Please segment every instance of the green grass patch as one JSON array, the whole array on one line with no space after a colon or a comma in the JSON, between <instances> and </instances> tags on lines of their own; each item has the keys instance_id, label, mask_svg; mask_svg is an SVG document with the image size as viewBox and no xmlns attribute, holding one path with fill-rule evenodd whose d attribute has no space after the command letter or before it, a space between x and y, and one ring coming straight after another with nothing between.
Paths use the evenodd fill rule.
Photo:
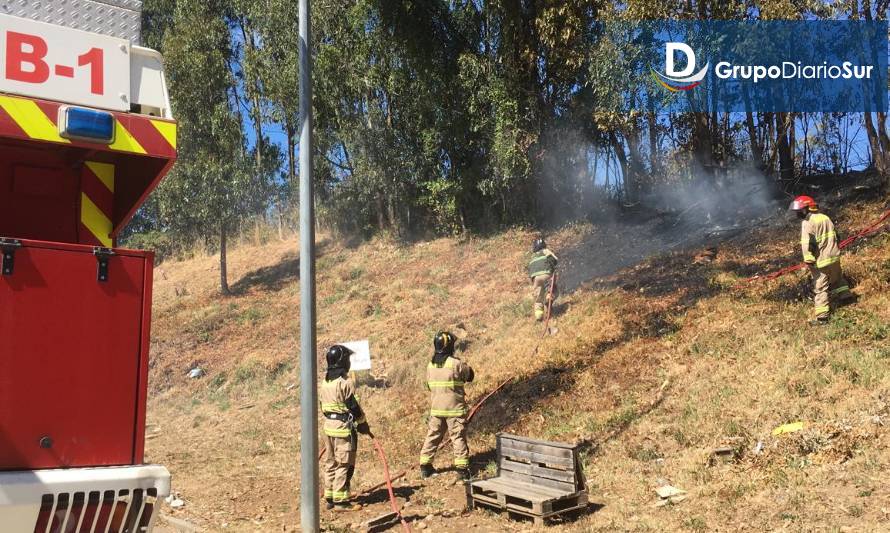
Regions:
<instances>
[{"instance_id":1,"label":"green grass patch","mask_svg":"<svg viewBox=\"0 0 890 533\"><path fill-rule=\"evenodd\" d=\"M296 401L288 397L284 397L277 400L269 404L270 409L277 411L282 409L291 405L296 405L297 403Z\"/></svg>"},{"instance_id":2,"label":"green grass patch","mask_svg":"<svg viewBox=\"0 0 890 533\"><path fill-rule=\"evenodd\" d=\"M447 299L449 296L449 292L448 288L442 285L436 284L429 284L427 287L428 292L432 295L439 298L443 299Z\"/></svg>"},{"instance_id":3,"label":"green grass patch","mask_svg":"<svg viewBox=\"0 0 890 533\"><path fill-rule=\"evenodd\" d=\"M208 388L212 391L218 390L226 383L227 379L227 375L225 371L222 371L212 377L208 382Z\"/></svg>"},{"instance_id":4,"label":"green grass patch","mask_svg":"<svg viewBox=\"0 0 890 533\"><path fill-rule=\"evenodd\" d=\"M859 341L883 341L890 338L890 325L879 317L870 312L859 310L850 310L844 309L836 314L826 330L826 339L846 342Z\"/></svg>"},{"instance_id":5,"label":"green grass patch","mask_svg":"<svg viewBox=\"0 0 890 533\"><path fill-rule=\"evenodd\" d=\"M882 382L887 377L888 367L884 349L860 349L856 348L837 354L829 361L829 368L834 374L842 376L851 383L870 389Z\"/></svg>"},{"instance_id":6,"label":"green grass patch","mask_svg":"<svg viewBox=\"0 0 890 533\"><path fill-rule=\"evenodd\" d=\"M268 311L252 307L244 310L237 315L237 321L241 324L251 325L252 326L257 324L264 320L268 315Z\"/></svg>"},{"instance_id":7,"label":"green grass patch","mask_svg":"<svg viewBox=\"0 0 890 533\"><path fill-rule=\"evenodd\" d=\"M707 523L704 518L697 516L688 518L683 521L683 527L688 530L696 532L701 532L708 531Z\"/></svg>"},{"instance_id":8,"label":"green grass patch","mask_svg":"<svg viewBox=\"0 0 890 533\"><path fill-rule=\"evenodd\" d=\"M339 289L334 293L329 295L322 298L321 302L323 306L330 306L339 301L344 299L347 293L341 289Z\"/></svg>"},{"instance_id":9,"label":"green grass patch","mask_svg":"<svg viewBox=\"0 0 890 533\"><path fill-rule=\"evenodd\" d=\"M241 384L253 381L260 376L265 373L262 367L256 361L250 361L243 363L234 370L233 382L236 384Z\"/></svg>"}]
</instances>

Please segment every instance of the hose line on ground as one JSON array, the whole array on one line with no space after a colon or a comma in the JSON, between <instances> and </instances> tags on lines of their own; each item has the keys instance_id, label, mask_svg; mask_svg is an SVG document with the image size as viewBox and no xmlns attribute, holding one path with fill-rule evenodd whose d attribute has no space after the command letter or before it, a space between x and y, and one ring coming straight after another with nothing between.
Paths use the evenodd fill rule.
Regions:
<instances>
[{"instance_id":1,"label":"hose line on ground","mask_svg":"<svg viewBox=\"0 0 890 533\"><path fill-rule=\"evenodd\" d=\"M376 438L372 438L372 442L377 452L384 470L385 481L387 488L390 502L392 510L398 517L405 532L407 533L411 533L411 529L410 527L402 515L396 500L395 497L386 457L382 447Z\"/></svg>"}]
</instances>

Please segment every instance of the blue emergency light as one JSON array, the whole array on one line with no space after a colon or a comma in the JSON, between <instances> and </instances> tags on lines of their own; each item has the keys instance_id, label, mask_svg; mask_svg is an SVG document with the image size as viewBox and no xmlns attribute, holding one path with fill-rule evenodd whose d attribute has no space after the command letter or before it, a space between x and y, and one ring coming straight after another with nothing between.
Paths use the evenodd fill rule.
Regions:
<instances>
[{"instance_id":1,"label":"blue emergency light","mask_svg":"<svg viewBox=\"0 0 890 533\"><path fill-rule=\"evenodd\" d=\"M113 115L108 112L76 107L65 106L60 109L59 129L62 137L98 143L109 144L113 142L115 130L115 120Z\"/></svg>"}]
</instances>

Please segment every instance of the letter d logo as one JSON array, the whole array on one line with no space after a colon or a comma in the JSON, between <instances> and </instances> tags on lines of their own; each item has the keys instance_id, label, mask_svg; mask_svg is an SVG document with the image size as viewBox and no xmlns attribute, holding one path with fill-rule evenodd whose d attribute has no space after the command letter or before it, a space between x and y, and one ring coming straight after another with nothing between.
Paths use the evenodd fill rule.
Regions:
<instances>
[{"instance_id":1,"label":"letter d logo","mask_svg":"<svg viewBox=\"0 0 890 533\"><path fill-rule=\"evenodd\" d=\"M665 73L660 73L653 68L650 68L652 75L656 82L672 92L690 90L699 85L706 74L709 67L709 62L697 73L693 74L696 66L696 56L692 48L683 42L666 42ZM682 70L677 71L675 61L677 52L684 54L686 58L686 67Z\"/></svg>"},{"instance_id":2,"label":"letter d logo","mask_svg":"<svg viewBox=\"0 0 890 533\"><path fill-rule=\"evenodd\" d=\"M666 45L666 67L665 72L666 76L673 78L683 78L689 76L694 72L696 61L695 53L691 47L684 43L676 42L668 42ZM681 52L686 55L687 62L686 67L681 71L677 71L675 67L675 52Z\"/></svg>"}]
</instances>

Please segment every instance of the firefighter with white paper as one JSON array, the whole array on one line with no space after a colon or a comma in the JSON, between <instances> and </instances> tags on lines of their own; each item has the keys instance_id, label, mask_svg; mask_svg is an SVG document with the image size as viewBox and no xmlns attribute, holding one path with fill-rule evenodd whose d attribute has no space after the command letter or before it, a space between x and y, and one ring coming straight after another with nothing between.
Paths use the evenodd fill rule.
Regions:
<instances>
[{"instance_id":1,"label":"firefighter with white paper","mask_svg":"<svg viewBox=\"0 0 890 533\"><path fill-rule=\"evenodd\" d=\"M427 368L427 379L425 384L431 395L431 406L427 436L421 451L419 463L422 477L427 478L434 475L433 459L440 444L447 435L451 441L453 449L453 464L463 480L470 479L469 451L466 435L466 421L468 410L464 388L465 384L472 382L474 378L474 370L454 354L455 336L448 332L438 332L434 338L434 354Z\"/></svg>"},{"instance_id":2,"label":"firefighter with white paper","mask_svg":"<svg viewBox=\"0 0 890 533\"><path fill-rule=\"evenodd\" d=\"M350 484L354 473L357 448L357 434L360 433L373 438L364 413L355 396L355 384L349 377L351 349L341 345L333 345L326 354L327 369L324 381L319 389L319 398L323 415L325 419L323 429L326 447L326 459L324 475L324 493L328 510L356 510L360 507L350 503Z\"/></svg>"}]
</instances>

